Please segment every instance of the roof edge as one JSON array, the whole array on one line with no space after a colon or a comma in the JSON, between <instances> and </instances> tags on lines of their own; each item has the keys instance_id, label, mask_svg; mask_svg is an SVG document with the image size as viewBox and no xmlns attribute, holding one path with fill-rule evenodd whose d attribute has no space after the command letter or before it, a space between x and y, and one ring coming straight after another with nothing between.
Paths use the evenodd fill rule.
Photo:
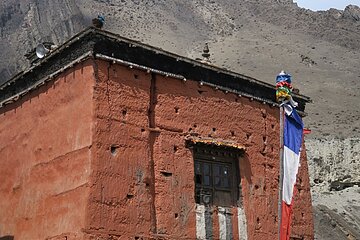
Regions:
<instances>
[{"instance_id":1,"label":"roof edge","mask_svg":"<svg viewBox=\"0 0 360 240\"><path fill-rule=\"evenodd\" d=\"M25 71L20 72L0 86L0 102L4 104L4 100L17 95L25 90L37 85L38 82L82 56L90 52L93 57L96 55L119 60L136 65L142 66L170 74L190 79L213 86L225 89L225 91L233 91L245 96L248 95L262 101L275 104L275 85L270 84L242 74L212 65L207 64L182 56L136 41L121 36L113 33L92 27L88 27L71 38L56 48L49 54ZM300 103L299 111L304 112L306 103L312 102L310 98L304 95L298 94L293 94L294 100Z\"/></svg>"}]
</instances>

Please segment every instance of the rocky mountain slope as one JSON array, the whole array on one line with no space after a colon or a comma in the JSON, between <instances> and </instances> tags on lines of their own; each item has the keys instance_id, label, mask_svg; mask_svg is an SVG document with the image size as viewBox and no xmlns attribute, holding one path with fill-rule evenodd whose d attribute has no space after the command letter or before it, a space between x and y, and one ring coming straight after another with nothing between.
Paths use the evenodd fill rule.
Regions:
<instances>
[{"instance_id":1,"label":"rocky mountain slope","mask_svg":"<svg viewBox=\"0 0 360 240\"><path fill-rule=\"evenodd\" d=\"M360 7L348 5L344 11L332 9L328 11L315 12L300 8L291 0L239 0L197 0L190 1L174 0L170 1L162 0L61 0L57 1L45 0L2 0L0 4L0 84L16 73L29 66L23 54L35 47L39 42L48 41L60 44L85 27L91 24L91 19L99 13L104 14L106 20L105 29L133 39L193 58L199 57L205 42L209 42L212 64L251 76L270 83L274 83L274 78L282 68L292 74L294 85L303 94L310 96L314 103L307 106L308 115L304 120L307 127L313 130L306 138L311 176L313 185L314 206L323 202L315 200L324 196L337 198L341 192L329 191L330 183L334 181L353 182L360 181L360 90ZM318 225L317 239L329 239L323 235L326 231ZM317 223L327 226L321 219L322 214L317 214ZM360 207L360 203L358 199L350 205ZM359 199L359 191L350 191L354 195ZM332 211L332 206L325 205ZM319 211L324 209L320 207L315 212Z\"/></svg>"},{"instance_id":2,"label":"rocky mountain slope","mask_svg":"<svg viewBox=\"0 0 360 240\"><path fill-rule=\"evenodd\" d=\"M308 106L309 116L306 120L307 126L313 129L312 137L355 137L360 135L360 115L359 102L360 75L359 64L360 34L359 7L349 5L344 11L334 10L323 12L314 12L300 8L290 0L238 1L234 0L224 1L206 0L184 1L176 0L172 1L158 0L147 1L133 0L63 0L59 1L41 0L29 0L23 1L8 0L0 2L0 52L4 57L0 59L0 82L3 82L15 73L27 66L27 62L23 55L42 41L51 41L60 44L74 34L90 24L91 18L102 12L106 18L105 29L189 57L198 57L205 41L209 42L213 64L256 77L261 80L273 83L275 75L283 68L294 76L294 84L305 94L313 98L314 104Z\"/></svg>"}]
</instances>

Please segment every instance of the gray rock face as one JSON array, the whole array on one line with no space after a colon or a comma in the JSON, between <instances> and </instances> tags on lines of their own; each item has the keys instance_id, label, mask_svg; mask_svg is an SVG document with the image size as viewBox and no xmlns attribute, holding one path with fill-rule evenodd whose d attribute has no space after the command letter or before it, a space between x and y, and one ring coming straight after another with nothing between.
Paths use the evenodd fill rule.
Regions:
<instances>
[{"instance_id":1,"label":"gray rock face","mask_svg":"<svg viewBox=\"0 0 360 240\"><path fill-rule=\"evenodd\" d=\"M351 19L355 21L360 21L360 8L358 6L354 5L350 5L348 6L344 9L343 16L345 18Z\"/></svg>"},{"instance_id":2,"label":"gray rock face","mask_svg":"<svg viewBox=\"0 0 360 240\"><path fill-rule=\"evenodd\" d=\"M306 140L307 153L309 162L309 172L313 191L323 192L329 190L329 183L336 181L347 182L360 182L360 138L348 138L346 139L333 139L329 140L319 139L312 139Z\"/></svg>"},{"instance_id":3,"label":"gray rock face","mask_svg":"<svg viewBox=\"0 0 360 240\"><path fill-rule=\"evenodd\" d=\"M0 51L8 58L0 60L1 83L20 70L25 64L22 55L42 41L52 40L54 42L61 43L90 23L90 19L102 12L106 17L106 29L150 43L154 42L166 49L180 53L185 54L189 51L187 43L196 43L203 40L219 41L221 37L240 34L247 28L259 29L260 25L268 23L266 27L273 31L278 26L284 30L290 29L352 49L360 49L360 44L357 40L360 33L353 30L360 27L350 19L358 19L358 7L351 5L346 8L342 19L335 19L324 13L317 13L299 8L292 0L269 0L261 2L253 0L241 1L232 0L228 1L200 0L186 2L178 0L168 1L106 0L62 0L58 1L42 0L27 0L23 1L7 0L0 4ZM228 68L238 68L237 62L228 64ZM157 35L164 36L163 40L154 39ZM242 35L244 40L249 38ZM239 38L236 43L241 43Z\"/></svg>"},{"instance_id":4,"label":"gray rock face","mask_svg":"<svg viewBox=\"0 0 360 240\"><path fill-rule=\"evenodd\" d=\"M39 43L45 41L49 41L60 44L79 31L84 27L83 21L83 17L77 6L73 0L63 0L59 1L41 0L39 1L31 0L25 1L7 1L0 6L0 34L1 38L0 45L0 51L4 57L0 58L0 84L12 75L29 66L24 56L27 52L35 47Z\"/></svg>"},{"instance_id":5,"label":"gray rock face","mask_svg":"<svg viewBox=\"0 0 360 240\"><path fill-rule=\"evenodd\" d=\"M360 192L360 188L352 188L350 189L339 192L330 193L326 195L322 194L320 198L314 200L314 205L315 235L315 239L321 240L334 239L360 239L360 206L358 198Z\"/></svg>"},{"instance_id":6,"label":"gray rock face","mask_svg":"<svg viewBox=\"0 0 360 240\"><path fill-rule=\"evenodd\" d=\"M329 140L319 139L310 139L306 141L312 196L314 212L315 234L315 239L323 240L328 239L360 239L360 143L360 138L348 138L346 139L333 139ZM346 186L346 188L330 188L331 183L335 181Z\"/></svg>"}]
</instances>

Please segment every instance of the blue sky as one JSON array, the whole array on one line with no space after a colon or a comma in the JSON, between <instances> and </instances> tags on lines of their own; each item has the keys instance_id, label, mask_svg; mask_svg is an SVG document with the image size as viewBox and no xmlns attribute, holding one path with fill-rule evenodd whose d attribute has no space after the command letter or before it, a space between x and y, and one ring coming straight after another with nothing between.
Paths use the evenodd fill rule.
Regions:
<instances>
[{"instance_id":1,"label":"blue sky","mask_svg":"<svg viewBox=\"0 0 360 240\"><path fill-rule=\"evenodd\" d=\"M335 8L340 10L344 10L344 9L347 5L351 4L355 5L360 6L360 0L294 0L298 5L298 6L316 11L317 10L327 10L331 8Z\"/></svg>"}]
</instances>

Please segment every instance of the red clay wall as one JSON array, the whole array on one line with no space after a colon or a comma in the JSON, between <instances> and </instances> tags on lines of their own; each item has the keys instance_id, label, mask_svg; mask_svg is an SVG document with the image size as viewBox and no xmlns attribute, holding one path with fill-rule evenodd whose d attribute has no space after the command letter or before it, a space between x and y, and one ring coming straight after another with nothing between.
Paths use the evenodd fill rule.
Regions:
<instances>
[{"instance_id":1,"label":"red clay wall","mask_svg":"<svg viewBox=\"0 0 360 240\"><path fill-rule=\"evenodd\" d=\"M0 236L11 235L18 239L114 239L142 238L195 239L197 234L196 223L197 219L194 192L194 171L192 151L185 147L185 137L192 133L204 137L236 141L246 147L246 155L239 160L242 189L247 226L248 239L276 239L277 233L278 162L279 143L278 109L253 101L207 87L192 81L185 82L96 60L97 75L95 87L92 61L87 61L68 71L55 80L27 95L22 99L0 110L0 165L0 217ZM294 211L293 236L313 239L311 203L306 160L303 153ZM238 231L237 207L231 210L233 238L238 238L242 233ZM212 208L214 239L219 237L218 208Z\"/></svg>"},{"instance_id":2,"label":"red clay wall","mask_svg":"<svg viewBox=\"0 0 360 240\"><path fill-rule=\"evenodd\" d=\"M278 170L279 166L279 114L278 109L247 98L225 93L189 80L185 82L97 60L98 73L94 96L96 116L92 167L91 186L85 231L88 239L108 239L148 238L163 237L169 239L196 239L196 207L194 195L194 169L192 151L185 147L185 137L191 132L203 137L236 141L246 147L246 155L240 159L240 171L245 213L247 221L248 239L277 239ZM313 231L311 201L306 160L303 155L299 176L303 180L299 185L302 190L296 195L295 202L293 236L302 236L306 239L313 239ZM237 225L237 208L232 210L234 239L239 237ZM215 213L213 227L214 239L218 238L219 228Z\"/></svg>"},{"instance_id":3,"label":"red clay wall","mask_svg":"<svg viewBox=\"0 0 360 240\"><path fill-rule=\"evenodd\" d=\"M150 76L135 70L131 70L118 66L108 68L108 62L98 61L98 80L94 91L95 105L95 133L93 137L93 145L92 154L94 158L92 164L91 186L85 232L89 234L86 239L109 239L110 235L115 239L121 236L125 239L141 236L149 236L151 230L152 214L150 206L152 201L151 184L151 167L149 163L150 155L148 121L147 114L149 102ZM136 73L138 79L133 78ZM108 79L110 73L111 79ZM113 145L113 154L111 151Z\"/></svg>"},{"instance_id":4,"label":"red clay wall","mask_svg":"<svg viewBox=\"0 0 360 240\"><path fill-rule=\"evenodd\" d=\"M85 224L85 212L89 189L88 185L90 170L93 118L93 88L94 82L92 61L87 61L79 64L74 68L69 69L54 80L37 89L16 102L0 109L0 232L0 236L10 235L17 239L83 239L83 234L81 230Z\"/></svg>"}]
</instances>

